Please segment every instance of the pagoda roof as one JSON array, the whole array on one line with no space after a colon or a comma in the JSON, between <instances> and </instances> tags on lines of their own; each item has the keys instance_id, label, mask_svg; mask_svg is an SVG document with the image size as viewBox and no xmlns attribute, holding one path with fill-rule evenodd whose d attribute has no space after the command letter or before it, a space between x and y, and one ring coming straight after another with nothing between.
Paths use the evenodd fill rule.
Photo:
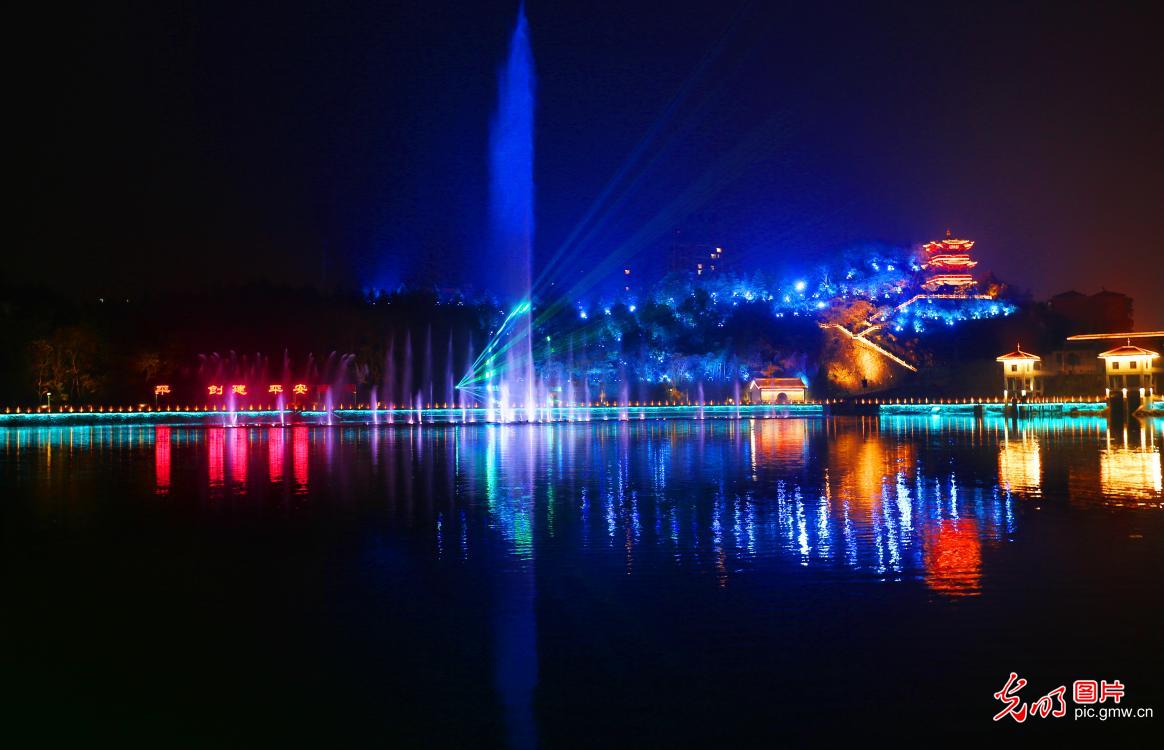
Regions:
<instances>
[{"instance_id":1,"label":"pagoda roof","mask_svg":"<svg viewBox=\"0 0 1164 750\"><path fill-rule=\"evenodd\" d=\"M945 239L928 242L923 247L927 253L941 252L952 253L965 253L969 252L976 242L973 240L965 240L952 237L952 231L947 229Z\"/></svg>"},{"instance_id":2,"label":"pagoda roof","mask_svg":"<svg viewBox=\"0 0 1164 750\"><path fill-rule=\"evenodd\" d=\"M970 255L966 253L943 253L933 255L927 264L923 264L922 268L937 267L973 267L977 265L977 261L971 260Z\"/></svg>"},{"instance_id":3,"label":"pagoda roof","mask_svg":"<svg viewBox=\"0 0 1164 750\"><path fill-rule=\"evenodd\" d=\"M755 378L751 383L762 389L804 389L805 387L800 378L784 377L777 377L773 378Z\"/></svg>"},{"instance_id":4,"label":"pagoda roof","mask_svg":"<svg viewBox=\"0 0 1164 750\"><path fill-rule=\"evenodd\" d=\"M1021 349L1021 345L1018 345L1015 351L998 357L997 356L996 361L1001 362L1012 360L1020 360L1041 361L1041 357L1032 353L1026 352Z\"/></svg>"},{"instance_id":5,"label":"pagoda roof","mask_svg":"<svg viewBox=\"0 0 1164 750\"><path fill-rule=\"evenodd\" d=\"M940 273L933 276L923 283L923 288L933 290L944 286L948 286L962 288L977 284L976 280L970 274Z\"/></svg>"},{"instance_id":6,"label":"pagoda roof","mask_svg":"<svg viewBox=\"0 0 1164 750\"><path fill-rule=\"evenodd\" d=\"M1160 357L1159 353L1129 344L1109 350L1103 352L1098 355L1099 358L1129 357L1140 357L1145 356L1151 358Z\"/></svg>"}]
</instances>

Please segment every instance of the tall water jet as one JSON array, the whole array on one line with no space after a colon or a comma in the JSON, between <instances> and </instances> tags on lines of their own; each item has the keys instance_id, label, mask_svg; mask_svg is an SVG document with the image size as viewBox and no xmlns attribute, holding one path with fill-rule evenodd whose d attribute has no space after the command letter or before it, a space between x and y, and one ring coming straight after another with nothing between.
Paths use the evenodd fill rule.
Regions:
<instances>
[{"instance_id":1,"label":"tall water jet","mask_svg":"<svg viewBox=\"0 0 1164 750\"><path fill-rule=\"evenodd\" d=\"M395 363L394 356L395 334L393 333L390 338L385 359L384 376L386 400L387 402L387 420L390 424L394 422L394 412L396 400L395 388Z\"/></svg>"},{"instance_id":2,"label":"tall water jet","mask_svg":"<svg viewBox=\"0 0 1164 750\"><path fill-rule=\"evenodd\" d=\"M460 404L462 411L462 421L466 421L468 414L468 409L471 405L470 400L470 396L467 391L459 390ZM470 334L468 343L467 356L465 362L471 364L474 360L472 335Z\"/></svg>"},{"instance_id":3,"label":"tall water jet","mask_svg":"<svg viewBox=\"0 0 1164 750\"><path fill-rule=\"evenodd\" d=\"M506 61L499 73L497 110L491 123L490 144L490 212L492 248L489 273L499 268L509 269L498 290L509 300L528 301L531 295L532 274L533 208L533 169L535 76L527 21L523 5L519 10ZM505 375L510 394L521 393L526 403L526 418L533 420L534 376L531 321L532 313L527 304L523 321L519 321L511 335L517 337L510 348L518 354L518 369Z\"/></svg>"},{"instance_id":4,"label":"tall water jet","mask_svg":"<svg viewBox=\"0 0 1164 750\"><path fill-rule=\"evenodd\" d=\"M455 398L453 372L453 335L451 327L450 329L448 339L445 361L445 404L446 408L451 408L455 407Z\"/></svg>"},{"instance_id":5,"label":"tall water jet","mask_svg":"<svg viewBox=\"0 0 1164 750\"><path fill-rule=\"evenodd\" d=\"M279 384L286 384L290 382L291 372L291 361L289 352L285 349L283 355L283 361ZM285 413L286 405L285 396L281 387L277 395L277 401L281 426L285 426Z\"/></svg>"},{"instance_id":6,"label":"tall water jet","mask_svg":"<svg viewBox=\"0 0 1164 750\"><path fill-rule=\"evenodd\" d=\"M411 331L406 331L404 360L402 381L401 398L401 402L405 407L407 413L411 396L412 370L413 366L412 359ZM411 416L409 416L409 422L411 425Z\"/></svg>"},{"instance_id":7,"label":"tall water jet","mask_svg":"<svg viewBox=\"0 0 1164 750\"><path fill-rule=\"evenodd\" d=\"M423 368L423 372L421 382L422 388L427 388L427 403L431 405L433 401L433 363L432 340L432 329L431 323L426 327L425 340L425 346Z\"/></svg>"}]
</instances>

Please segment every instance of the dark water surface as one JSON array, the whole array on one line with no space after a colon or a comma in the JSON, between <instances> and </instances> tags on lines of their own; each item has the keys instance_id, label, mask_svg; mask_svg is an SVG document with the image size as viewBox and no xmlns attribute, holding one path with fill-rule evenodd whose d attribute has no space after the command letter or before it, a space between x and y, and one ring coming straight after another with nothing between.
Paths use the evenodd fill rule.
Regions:
<instances>
[{"instance_id":1,"label":"dark water surface","mask_svg":"<svg viewBox=\"0 0 1164 750\"><path fill-rule=\"evenodd\" d=\"M1053 732L1160 735L1164 720L1162 431L1159 421L1115 430L1096 418L1018 424L944 418L837 418L404 428L0 428L5 702L2 737L94 744L97 738L158 746L723 746L737 741L829 743L840 737L938 741L964 733L1012 739ZM1121 679L1127 691L1122 705L1154 707L1158 718L1106 722L1041 719L993 724L997 692L1013 669L1028 680L1027 700L1080 678Z\"/></svg>"}]
</instances>

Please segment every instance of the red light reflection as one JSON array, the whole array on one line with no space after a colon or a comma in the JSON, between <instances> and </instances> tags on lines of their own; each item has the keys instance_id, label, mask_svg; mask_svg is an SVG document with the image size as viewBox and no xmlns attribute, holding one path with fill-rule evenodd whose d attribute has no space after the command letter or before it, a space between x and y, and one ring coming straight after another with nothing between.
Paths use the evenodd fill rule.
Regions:
<instances>
[{"instance_id":1,"label":"red light reflection","mask_svg":"<svg viewBox=\"0 0 1164 750\"><path fill-rule=\"evenodd\" d=\"M224 450L225 444L224 427L213 427L206 430L208 453L208 475L209 485L212 490L222 488L224 481Z\"/></svg>"},{"instance_id":2,"label":"red light reflection","mask_svg":"<svg viewBox=\"0 0 1164 750\"><path fill-rule=\"evenodd\" d=\"M278 427L268 428L268 458L269 478L272 483L278 483L283 480L284 444L283 429Z\"/></svg>"},{"instance_id":3,"label":"red light reflection","mask_svg":"<svg viewBox=\"0 0 1164 750\"><path fill-rule=\"evenodd\" d=\"M309 433L307 427L301 425L292 428L293 475L296 486L296 492L305 492L308 484L309 460Z\"/></svg>"},{"instance_id":4,"label":"red light reflection","mask_svg":"<svg viewBox=\"0 0 1164 750\"><path fill-rule=\"evenodd\" d=\"M981 541L976 520L972 518L963 518L958 520L942 519L927 532L924 559L926 571L926 583L934 591L950 597L975 596L981 594Z\"/></svg>"},{"instance_id":5,"label":"red light reflection","mask_svg":"<svg viewBox=\"0 0 1164 750\"><path fill-rule=\"evenodd\" d=\"M230 473L232 483L245 492L247 477L247 469L249 432L245 429L236 429L231 432Z\"/></svg>"},{"instance_id":6,"label":"red light reflection","mask_svg":"<svg viewBox=\"0 0 1164 750\"><path fill-rule=\"evenodd\" d=\"M155 489L157 494L167 494L170 488L171 478L171 428L164 426L157 426L155 430L155 475L156 485Z\"/></svg>"}]
</instances>

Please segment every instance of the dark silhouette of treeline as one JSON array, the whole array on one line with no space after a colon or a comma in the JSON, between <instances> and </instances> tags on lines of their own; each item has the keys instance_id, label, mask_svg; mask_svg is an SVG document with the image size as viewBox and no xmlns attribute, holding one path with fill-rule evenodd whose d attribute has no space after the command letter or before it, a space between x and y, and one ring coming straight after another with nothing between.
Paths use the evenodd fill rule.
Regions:
<instances>
[{"instance_id":1,"label":"dark silhouette of treeline","mask_svg":"<svg viewBox=\"0 0 1164 750\"><path fill-rule=\"evenodd\" d=\"M126 298L71 297L42 288L0 285L0 406L42 405L51 391L53 404L151 404L156 384L170 385L169 405L208 403L207 385L249 384L247 403L269 404L268 384L310 383L309 400L318 400L324 385L335 402L440 403L455 400L455 385L508 313L498 301L423 288L371 293L255 283L200 291L167 291ZM563 399L716 400L739 396L750 377L770 375L802 377L820 398L846 393L842 383L829 381L826 363L847 353L827 344L818 320L836 321L853 328L875 308L859 300L810 314L784 314L762 301L717 302L712 292L720 282L673 276L666 279L668 294L644 294L637 305L617 302L583 317L569 304L535 306L534 354L540 380ZM994 389L994 357L1021 342L1030 351L1058 349L1072 326L1046 304L1026 299L1010 317L931 326L923 336L889 336L882 342L921 366L921 373L894 379L890 387L898 394L978 395Z\"/></svg>"},{"instance_id":2,"label":"dark silhouette of treeline","mask_svg":"<svg viewBox=\"0 0 1164 750\"><path fill-rule=\"evenodd\" d=\"M0 345L5 364L0 370L0 402L12 406L45 403L45 392L53 392L53 404L151 403L155 383L172 384L172 403L204 402L206 381L215 377L268 379L273 384L287 378L334 378L338 381L382 383L391 347L401 389L406 381L419 385L429 370L444 373L449 349L455 351L455 367L463 367L471 345L482 346L497 311L496 305L416 290L372 294L253 284L194 292L170 292L127 298L76 298L33 287L0 288ZM408 347L415 373L403 374ZM351 373L335 372L342 355Z\"/></svg>"}]
</instances>

